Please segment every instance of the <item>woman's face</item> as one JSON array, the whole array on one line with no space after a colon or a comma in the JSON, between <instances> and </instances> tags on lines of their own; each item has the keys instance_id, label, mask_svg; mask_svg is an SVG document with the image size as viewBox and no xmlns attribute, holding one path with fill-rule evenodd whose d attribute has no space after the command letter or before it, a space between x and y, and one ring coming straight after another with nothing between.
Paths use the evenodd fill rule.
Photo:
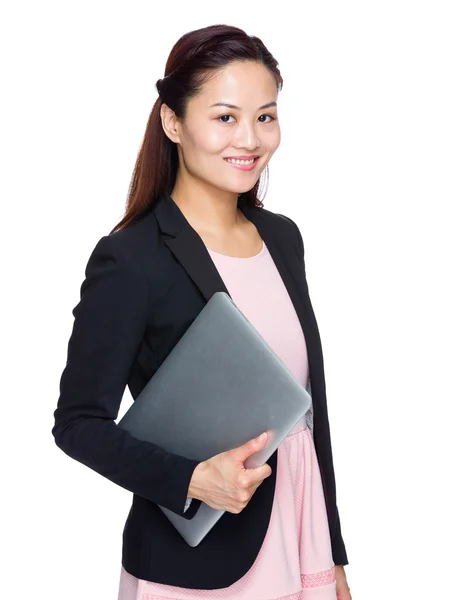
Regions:
<instances>
[{"instance_id":1,"label":"woman's face","mask_svg":"<svg viewBox=\"0 0 463 600\"><path fill-rule=\"evenodd\" d=\"M200 94L191 99L188 103L185 118L181 123L164 104L161 112L164 116L164 129L171 140L177 143L180 168L179 175L182 179L192 177L223 190L235 193L243 193L253 188L262 172L280 143L280 130L276 107L277 91L275 79L264 65L253 62L233 62L205 83ZM229 163L226 158L257 156L252 169L241 169ZM213 106L220 103L234 106Z\"/></svg>"}]
</instances>

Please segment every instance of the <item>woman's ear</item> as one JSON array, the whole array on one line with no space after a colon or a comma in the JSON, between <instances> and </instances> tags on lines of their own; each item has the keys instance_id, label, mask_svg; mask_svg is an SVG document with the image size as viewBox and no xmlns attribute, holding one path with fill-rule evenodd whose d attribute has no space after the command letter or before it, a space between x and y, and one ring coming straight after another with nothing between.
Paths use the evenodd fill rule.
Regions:
<instances>
[{"instance_id":1,"label":"woman's ear","mask_svg":"<svg viewBox=\"0 0 463 600\"><path fill-rule=\"evenodd\" d=\"M172 142L180 144L179 129L179 122L177 117L175 113L167 104L163 103L160 110L161 123L164 131L166 135Z\"/></svg>"}]
</instances>

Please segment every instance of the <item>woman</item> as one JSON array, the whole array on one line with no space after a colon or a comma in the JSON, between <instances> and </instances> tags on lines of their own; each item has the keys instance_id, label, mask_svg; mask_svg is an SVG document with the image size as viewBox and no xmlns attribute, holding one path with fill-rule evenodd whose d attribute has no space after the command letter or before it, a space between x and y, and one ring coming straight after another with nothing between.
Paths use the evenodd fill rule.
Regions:
<instances>
[{"instance_id":1,"label":"woman","mask_svg":"<svg viewBox=\"0 0 463 600\"><path fill-rule=\"evenodd\" d=\"M69 343L67 363L60 381L60 392L53 431L57 445L69 455L133 493L133 503L124 528L119 600L176 600L200 598L254 600L351 599L343 566L348 564L338 515L326 399L321 345L305 279L303 239L294 221L264 209L258 195L260 176L281 142L276 103L282 81L277 64L260 39L248 36L238 28L219 25L193 31L181 37L170 53L163 79L157 82L159 96L151 113L133 175L126 214L120 223L98 242L89 259ZM215 291L226 291L305 387L310 382L313 401L313 439L310 413L300 420L266 464L257 469L244 469L244 460L265 445L265 440L251 440L244 446L200 462L166 452L157 445L139 441L115 424L126 383L135 399ZM165 517L158 504L191 520L202 501L226 513L197 548L188 546Z\"/></svg>"}]
</instances>

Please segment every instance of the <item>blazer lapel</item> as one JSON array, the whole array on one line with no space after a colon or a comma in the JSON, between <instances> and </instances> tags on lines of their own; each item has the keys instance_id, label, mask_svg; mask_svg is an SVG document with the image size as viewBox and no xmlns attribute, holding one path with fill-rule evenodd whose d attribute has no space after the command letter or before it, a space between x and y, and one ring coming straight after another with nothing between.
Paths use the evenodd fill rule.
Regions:
<instances>
[{"instance_id":1,"label":"blazer lapel","mask_svg":"<svg viewBox=\"0 0 463 600\"><path fill-rule=\"evenodd\" d=\"M222 291L231 296L222 279L199 234L192 228L180 209L175 203L169 194L165 194L158 199L154 211L162 232L165 236L165 242L203 295L207 302L215 292ZM266 214L257 209L240 206L243 213L254 224L265 243L291 299L302 328L306 343L310 366L310 357L313 351L310 347L310 342L315 339L307 303L304 298L303 286L299 285L294 267L288 257L287 249L282 246L281 237L275 229L273 219L269 219Z\"/></svg>"},{"instance_id":2,"label":"blazer lapel","mask_svg":"<svg viewBox=\"0 0 463 600\"><path fill-rule=\"evenodd\" d=\"M161 231L167 236L164 241L167 245L203 295L207 302L215 292L222 291L230 295L201 238L189 223L168 193L159 198L154 209Z\"/></svg>"},{"instance_id":3,"label":"blazer lapel","mask_svg":"<svg viewBox=\"0 0 463 600\"><path fill-rule=\"evenodd\" d=\"M252 209L245 207L241 208L246 217L254 223L266 245L284 284L291 300L300 323L304 335L309 363L309 373L312 373L314 365L311 363L311 359L315 354L314 344L316 339L312 321L307 300L307 296L304 291L304 287L298 279L295 267L291 262L290 254L284 246L272 222L266 218L266 214L261 212L257 209ZM310 376L305 387L310 386Z\"/></svg>"}]
</instances>

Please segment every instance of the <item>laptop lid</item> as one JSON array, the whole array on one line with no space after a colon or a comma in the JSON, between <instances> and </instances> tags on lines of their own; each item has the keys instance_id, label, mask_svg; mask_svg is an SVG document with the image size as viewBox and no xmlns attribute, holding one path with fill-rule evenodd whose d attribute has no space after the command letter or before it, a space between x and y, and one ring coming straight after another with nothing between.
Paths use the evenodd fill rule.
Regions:
<instances>
[{"instance_id":1,"label":"laptop lid","mask_svg":"<svg viewBox=\"0 0 463 600\"><path fill-rule=\"evenodd\" d=\"M303 415L310 409L312 402L310 392L302 386L278 356L225 292L216 292L210 299L142 391L118 424L139 439L155 443L170 452L202 461L222 452L238 447L267 430L268 435L265 447L246 461L246 469L263 465ZM194 517L188 520L164 507L159 507L190 546L197 546L225 512L210 508L204 501Z\"/></svg>"}]
</instances>

